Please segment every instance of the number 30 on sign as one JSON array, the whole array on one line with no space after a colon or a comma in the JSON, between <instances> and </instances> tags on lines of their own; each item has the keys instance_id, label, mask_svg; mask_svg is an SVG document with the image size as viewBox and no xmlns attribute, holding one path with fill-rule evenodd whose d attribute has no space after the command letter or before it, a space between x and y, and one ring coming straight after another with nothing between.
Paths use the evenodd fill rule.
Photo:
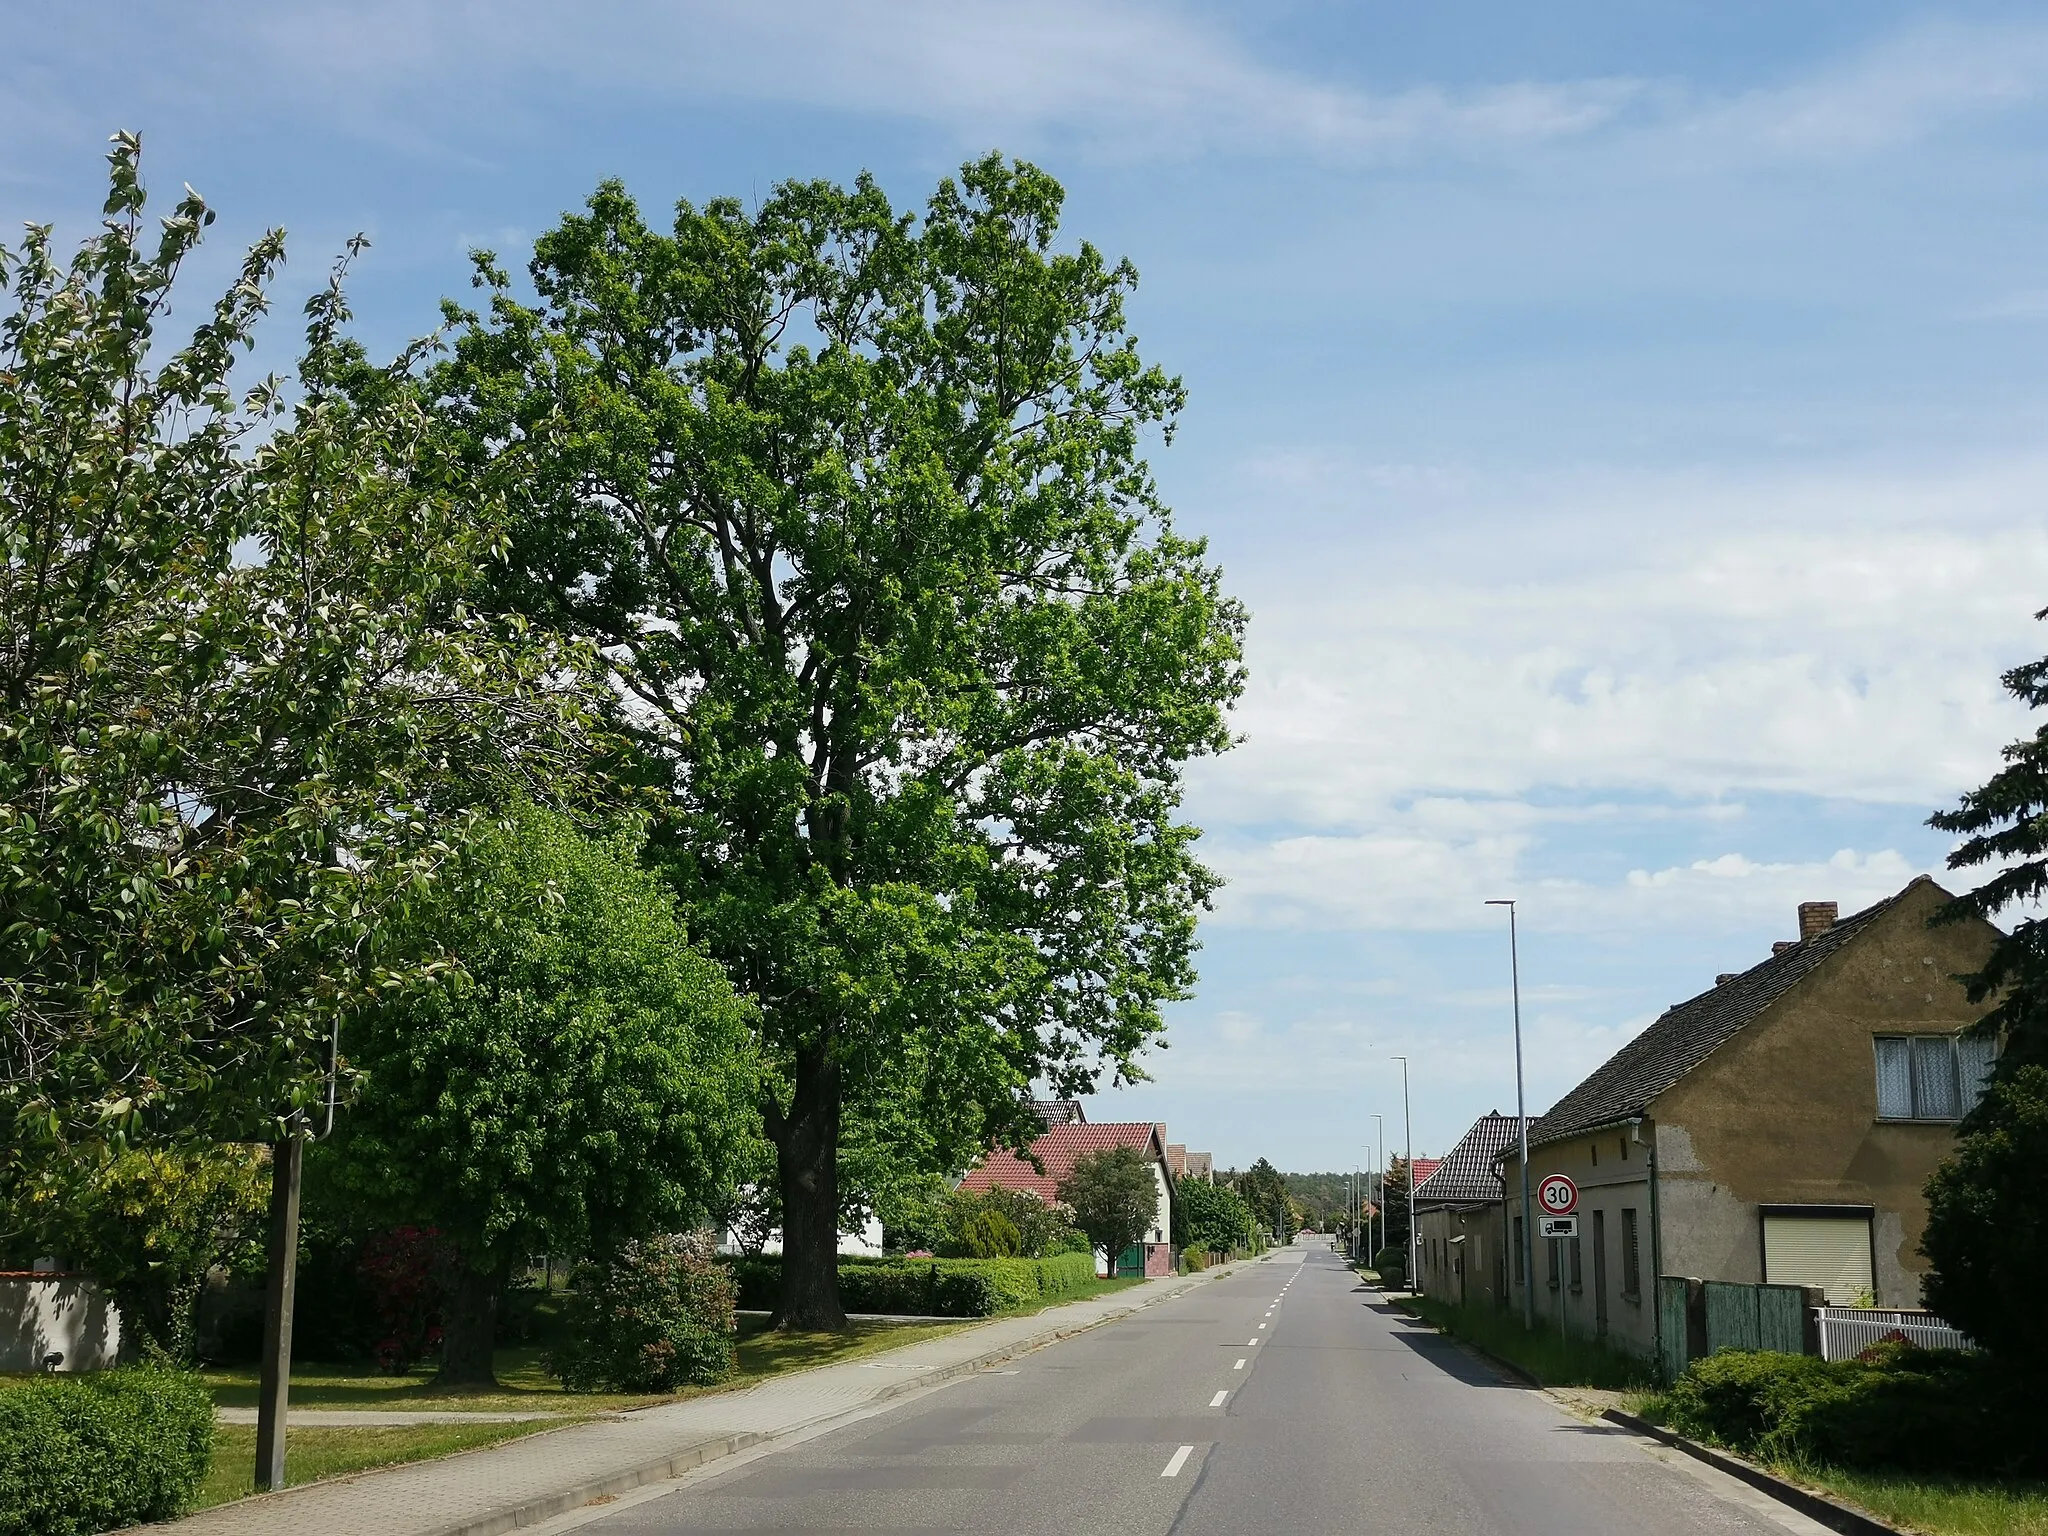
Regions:
<instances>
[{"instance_id":1,"label":"number 30 on sign","mask_svg":"<svg viewBox=\"0 0 2048 1536\"><path fill-rule=\"evenodd\" d=\"M1544 1177L1538 1188L1538 1202L1544 1214L1551 1216L1566 1216L1575 1212L1578 1201L1578 1192L1574 1182L1566 1175L1553 1173Z\"/></svg>"}]
</instances>

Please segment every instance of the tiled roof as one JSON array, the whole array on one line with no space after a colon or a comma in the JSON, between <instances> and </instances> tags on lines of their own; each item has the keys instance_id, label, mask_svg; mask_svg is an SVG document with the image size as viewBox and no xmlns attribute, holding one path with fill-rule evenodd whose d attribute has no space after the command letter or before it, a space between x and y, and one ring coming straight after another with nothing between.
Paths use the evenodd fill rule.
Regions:
<instances>
[{"instance_id":1,"label":"tiled roof","mask_svg":"<svg viewBox=\"0 0 2048 1536\"><path fill-rule=\"evenodd\" d=\"M1046 1126L1074 1123L1085 1123L1086 1118L1083 1106L1078 1100L1034 1100L1032 1107Z\"/></svg>"},{"instance_id":2,"label":"tiled roof","mask_svg":"<svg viewBox=\"0 0 2048 1536\"><path fill-rule=\"evenodd\" d=\"M1477 1122L1435 1169L1416 1186L1415 1199L1418 1206L1490 1202L1501 1198L1501 1180L1493 1162L1497 1155L1520 1138L1519 1120L1491 1111Z\"/></svg>"},{"instance_id":3,"label":"tiled roof","mask_svg":"<svg viewBox=\"0 0 2048 1536\"><path fill-rule=\"evenodd\" d=\"M1903 891L1838 922L1684 1003L1672 1007L1576 1086L1530 1128L1531 1146L1546 1144L1645 1113L1652 1102L1681 1079L1905 895Z\"/></svg>"},{"instance_id":4,"label":"tiled roof","mask_svg":"<svg viewBox=\"0 0 2048 1536\"><path fill-rule=\"evenodd\" d=\"M1188 1170L1188 1153L1184 1144L1169 1144L1165 1147L1165 1155L1169 1176L1176 1179L1184 1176Z\"/></svg>"},{"instance_id":5,"label":"tiled roof","mask_svg":"<svg viewBox=\"0 0 2048 1536\"><path fill-rule=\"evenodd\" d=\"M1044 1165L1044 1174L1038 1173L1030 1163L1004 1148L991 1153L962 1179L960 1188L974 1193L998 1186L1035 1192L1048 1201L1057 1200L1057 1187L1080 1159L1119 1146L1130 1146L1153 1157L1163 1158L1165 1148L1153 1123L1099 1123L1054 1125L1032 1144L1031 1150Z\"/></svg>"},{"instance_id":6,"label":"tiled roof","mask_svg":"<svg viewBox=\"0 0 2048 1536\"><path fill-rule=\"evenodd\" d=\"M1205 1151L1196 1151L1187 1153L1187 1173L1191 1177L1208 1182L1213 1182L1213 1155Z\"/></svg>"},{"instance_id":7,"label":"tiled roof","mask_svg":"<svg viewBox=\"0 0 2048 1536\"><path fill-rule=\"evenodd\" d=\"M1425 1157L1415 1157L1413 1161L1412 1172L1418 1188L1434 1174L1443 1160Z\"/></svg>"}]
</instances>

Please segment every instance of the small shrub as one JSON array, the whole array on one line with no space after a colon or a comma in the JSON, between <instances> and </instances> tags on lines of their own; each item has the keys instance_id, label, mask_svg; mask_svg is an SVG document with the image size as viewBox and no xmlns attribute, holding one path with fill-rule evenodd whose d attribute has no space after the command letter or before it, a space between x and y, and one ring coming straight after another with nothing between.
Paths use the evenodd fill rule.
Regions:
<instances>
[{"instance_id":1,"label":"small shrub","mask_svg":"<svg viewBox=\"0 0 2048 1536\"><path fill-rule=\"evenodd\" d=\"M716 1259L710 1234L667 1235L628 1245L609 1266L588 1266L582 1271L566 1318L563 1340L548 1352L546 1367L572 1391L665 1392L724 1380L734 1367L736 1281L730 1268Z\"/></svg>"},{"instance_id":2,"label":"small shrub","mask_svg":"<svg viewBox=\"0 0 2048 1536\"><path fill-rule=\"evenodd\" d=\"M378 1335L371 1349L380 1370L388 1374L403 1374L441 1348L445 1294L446 1254L436 1227L402 1226L370 1238L364 1245L358 1266L378 1319Z\"/></svg>"},{"instance_id":3,"label":"small shrub","mask_svg":"<svg viewBox=\"0 0 2048 1536\"><path fill-rule=\"evenodd\" d=\"M1022 1250L1022 1237L1016 1225L1000 1210L982 1209L975 1212L965 1224L962 1234L962 1244L967 1257L987 1259L1016 1257Z\"/></svg>"},{"instance_id":4,"label":"small shrub","mask_svg":"<svg viewBox=\"0 0 2048 1536\"><path fill-rule=\"evenodd\" d=\"M0 1530L12 1536L76 1536L180 1516L187 1510L206 1472L213 1445L213 1406L199 1378L170 1370L132 1369L79 1377L46 1377L0 1394Z\"/></svg>"},{"instance_id":5,"label":"small shrub","mask_svg":"<svg viewBox=\"0 0 2048 1536\"><path fill-rule=\"evenodd\" d=\"M1922 1350L1907 1344L1885 1343L1854 1360L1828 1362L1809 1356L1726 1350L1696 1362L1665 1392L1660 1405L1672 1427L1689 1436L1718 1442L1738 1451L1790 1462L1909 1471L2004 1474L2043 1470L2048 1458L2048 1426L2023 1376L1976 1352Z\"/></svg>"}]
</instances>

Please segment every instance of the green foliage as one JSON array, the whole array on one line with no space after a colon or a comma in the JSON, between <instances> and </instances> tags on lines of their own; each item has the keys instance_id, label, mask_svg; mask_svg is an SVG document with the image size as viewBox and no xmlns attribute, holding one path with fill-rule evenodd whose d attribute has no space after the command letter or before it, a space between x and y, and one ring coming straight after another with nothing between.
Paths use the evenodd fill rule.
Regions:
<instances>
[{"instance_id":1,"label":"green foliage","mask_svg":"<svg viewBox=\"0 0 2048 1536\"><path fill-rule=\"evenodd\" d=\"M1243 1173L1232 1176L1234 1186L1251 1210L1257 1225L1283 1243L1291 1239L1296 1229L1293 1205L1288 1193L1285 1177L1267 1159L1261 1158Z\"/></svg>"},{"instance_id":2,"label":"green foliage","mask_svg":"<svg viewBox=\"0 0 2048 1536\"><path fill-rule=\"evenodd\" d=\"M480 781L563 777L563 649L473 614L466 595L494 542L485 505L439 455L410 396L380 381L404 376L416 353L381 375L343 338L342 266L308 304L307 349L291 394L274 378L237 393L233 360L251 344L284 243L274 230L247 252L238 277L182 342L165 331L179 272L215 215L190 192L153 232L145 222L138 139L116 137L103 229L64 266L42 224L0 257L0 569L0 1123L0 1157L40 1158L67 1144L172 1135L196 1142L269 1138L321 1096L336 1021L433 973L436 957L392 947L393 918L447 856Z\"/></svg>"},{"instance_id":3,"label":"green foliage","mask_svg":"<svg viewBox=\"0 0 2048 1536\"><path fill-rule=\"evenodd\" d=\"M629 1239L698 1223L731 1171L751 1110L747 1012L716 965L691 947L673 899L639 864L636 836L586 837L558 813L518 802L473 843L417 919L461 967L446 984L368 1018L351 1043L363 1084L334 1137L313 1158L331 1184L389 1218L433 1225L471 1255L494 1256L605 1251Z\"/></svg>"},{"instance_id":4,"label":"green foliage","mask_svg":"<svg viewBox=\"0 0 2048 1536\"><path fill-rule=\"evenodd\" d=\"M1074 1222L1096 1247L1105 1251L1112 1267L1129 1246L1142 1240L1158 1219L1159 1194L1155 1162L1131 1147L1118 1146L1078 1159L1058 1189L1060 1200L1072 1210Z\"/></svg>"},{"instance_id":5,"label":"green foliage","mask_svg":"<svg viewBox=\"0 0 2048 1536\"><path fill-rule=\"evenodd\" d=\"M206 1472L213 1445L214 1419L212 1399L197 1376L141 1368L81 1377L45 1377L0 1393L0 1530L18 1536L76 1536L178 1517L188 1510Z\"/></svg>"},{"instance_id":6,"label":"green foliage","mask_svg":"<svg viewBox=\"0 0 2048 1536\"><path fill-rule=\"evenodd\" d=\"M2043 1194L2048 1158L2048 1067L2028 1064L2002 1069L1962 1126L1952 1153L1927 1184L1928 1218L1921 1246L1933 1266L1925 1285L1926 1304L1989 1351L2037 1374L2048 1370L2048 1307L2043 1304L2042 1277L2048 1274L2048 1204Z\"/></svg>"},{"instance_id":7,"label":"green foliage","mask_svg":"<svg viewBox=\"0 0 2048 1536\"><path fill-rule=\"evenodd\" d=\"M432 378L446 432L516 508L503 606L602 652L659 821L659 854L691 906L696 932L761 1006L763 1052L777 1073L761 1105L778 1156L792 1274L807 1273L785 1322L827 1325L841 1142L888 1148L898 1167L944 1171L993 1138L1034 1135L1031 1084L1070 1094L1138 1074L1137 1057L1193 982L1194 918L1215 885L1178 814L1184 763L1230 744L1224 711L1241 689L1242 610L1223 596L1201 544L1177 536L1139 451L1147 429L1171 429L1181 385L1140 358L1123 309L1136 273L1088 248L1055 250L1063 191L1039 170L990 156L939 185L920 218L895 211L875 183L784 183L749 212L737 199L677 207L670 233L651 227L617 182L537 243L526 304L488 255L478 259L489 314L463 315L455 359Z\"/></svg>"},{"instance_id":8,"label":"green foliage","mask_svg":"<svg viewBox=\"0 0 2048 1536\"><path fill-rule=\"evenodd\" d=\"M1015 1224L999 1210L983 1208L973 1213L962 1229L961 1246L968 1258L1007 1258L1017 1256L1022 1250L1022 1238Z\"/></svg>"},{"instance_id":9,"label":"green foliage","mask_svg":"<svg viewBox=\"0 0 2048 1536\"><path fill-rule=\"evenodd\" d=\"M724 1380L734 1368L736 1286L730 1269L716 1259L709 1234L659 1236L627 1244L609 1265L587 1267L579 1276L567 1314L564 1340L548 1353L548 1367L572 1391L665 1392Z\"/></svg>"},{"instance_id":10,"label":"green foliage","mask_svg":"<svg viewBox=\"0 0 2048 1536\"><path fill-rule=\"evenodd\" d=\"M148 1356L180 1365L194 1364L198 1308L208 1272L216 1266L248 1272L260 1259L269 1190L267 1154L248 1145L184 1149L94 1150L39 1162L11 1179L0 1169L0 1204L10 1208L30 1250L62 1255L69 1265L90 1274L118 1303L124 1327Z\"/></svg>"},{"instance_id":11,"label":"green foliage","mask_svg":"<svg viewBox=\"0 0 2048 1536\"><path fill-rule=\"evenodd\" d=\"M1052 1299L1092 1283L1096 1276L1092 1254L1071 1252L1038 1259L961 1259L843 1260L838 1267L839 1294L848 1311L859 1313L966 1317L983 1316ZM737 1279L741 1307L766 1310L774 1306L781 1290L781 1260L777 1255L729 1260Z\"/></svg>"},{"instance_id":12,"label":"green foliage","mask_svg":"<svg viewBox=\"0 0 2048 1536\"><path fill-rule=\"evenodd\" d=\"M1185 1249L1228 1254L1252 1249L1256 1235L1256 1221L1249 1205L1234 1187L1185 1177L1176 1181L1173 1205L1174 1242Z\"/></svg>"},{"instance_id":13,"label":"green foliage","mask_svg":"<svg viewBox=\"0 0 2048 1536\"><path fill-rule=\"evenodd\" d=\"M1660 1399L1659 1410L1677 1431L1769 1459L1853 1467L2004 1474L2048 1470L2048 1428L2031 1387L2011 1368L1980 1354L1883 1344L1855 1360L1824 1362L1817 1357L1727 1350L1694 1362Z\"/></svg>"}]
</instances>

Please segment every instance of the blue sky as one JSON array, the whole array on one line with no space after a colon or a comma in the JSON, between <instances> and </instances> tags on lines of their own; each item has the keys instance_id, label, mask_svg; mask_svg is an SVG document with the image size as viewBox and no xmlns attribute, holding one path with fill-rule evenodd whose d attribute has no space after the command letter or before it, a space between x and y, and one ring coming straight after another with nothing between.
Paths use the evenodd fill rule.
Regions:
<instances>
[{"instance_id":1,"label":"blue sky","mask_svg":"<svg viewBox=\"0 0 2048 1536\"><path fill-rule=\"evenodd\" d=\"M1226 1163L1348 1166L1377 1111L1399 1133L1398 1051L1411 1057L1417 1148L1441 1152L1482 1111L1513 1108L1505 929L1489 896L1520 898L1531 1106L1540 1110L1665 1006L1766 955L1804 898L1863 905L1943 862L1925 814L1984 776L2025 720L1997 691L1997 672L2048 647L2030 614L2047 603L2048 19L2037 6L1828 3L1194 5L1095 3L394 4L34 6L0 2L0 219L90 227L106 133L136 127L160 194L191 181L221 210L203 278L269 223L292 232L291 302L355 229L375 241L352 286L366 339L392 349L465 285L464 249L484 243L510 258L605 175L622 175L648 207L871 169L901 204L991 146L1041 162L1069 187L1069 230L1139 265L1135 321L1150 356L1185 375L1193 398L1178 441L1153 460L1184 528L1204 533L1253 615L1243 748L1198 772L1189 802L1230 885L1206 929L1201 995L1177 1010L1152 1082L1092 1104L1095 1118L1154 1118Z\"/></svg>"}]
</instances>

